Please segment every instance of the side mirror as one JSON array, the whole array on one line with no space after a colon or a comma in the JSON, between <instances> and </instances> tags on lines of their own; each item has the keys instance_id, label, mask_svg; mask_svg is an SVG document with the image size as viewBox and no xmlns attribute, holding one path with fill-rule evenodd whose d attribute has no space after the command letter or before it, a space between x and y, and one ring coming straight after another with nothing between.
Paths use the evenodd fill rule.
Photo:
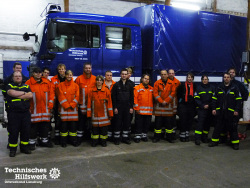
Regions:
<instances>
[{"instance_id":1,"label":"side mirror","mask_svg":"<svg viewBox=\"0 0 250 188\"><path fill-rule=\"evenodd\" d=\"M24 41L28 41L30 38L28 33L27 32L23 34L23 37Z\"/></svg>"},{"instance_id":2,"label":"side mirror","mask_svg":"<svg viewBox=\"0 0 250 188\"><path fill-rule=\"evenodd\" d=\"M48 40L52 40L56 39L56 33L57 27L57 23L54 22L50 22L48 25Z\"/></svg>"}]
</instances>

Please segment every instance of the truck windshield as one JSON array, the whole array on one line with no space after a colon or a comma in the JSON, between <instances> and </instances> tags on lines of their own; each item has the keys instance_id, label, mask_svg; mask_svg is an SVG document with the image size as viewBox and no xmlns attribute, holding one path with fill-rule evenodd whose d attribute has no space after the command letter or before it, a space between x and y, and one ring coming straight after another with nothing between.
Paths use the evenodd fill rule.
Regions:
<instances>
[{"instance_id":1,"label":"truck windshield","mask_svg":"<svg viewBox=\"0 0 250 188\"><path fill-rule=\"evenodd\" d=\"M55 39L51 41L53 41L53 46L50 50L50 51L55 52L62 52L68 49L73 48L96 48L100 46L100 30L98 25L77 24L69 23L63 23L57 22L56 35Z\"/></svg>"},{"instance_id":2,"label":"truck windshield","mask_svg":"<svg viewBox=\"0 0 250 188\"><path fill-rule=\"evenodd\" d=\"M39 52L40 50L42 40L43 36L44 29L45 25L45 21L47 20L43 19L38 25L36 29L36 34L38 38L38 40L34 43L33 48L35 52Z\"/></svg>"}]
</instances>

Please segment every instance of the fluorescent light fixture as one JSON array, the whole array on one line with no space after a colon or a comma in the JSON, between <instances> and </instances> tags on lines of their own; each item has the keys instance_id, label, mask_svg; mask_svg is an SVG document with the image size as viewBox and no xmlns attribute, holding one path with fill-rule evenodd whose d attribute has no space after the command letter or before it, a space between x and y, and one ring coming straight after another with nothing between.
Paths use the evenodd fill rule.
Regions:
<instances>
[{"instance_id":1,"label":"fluorescent light fixture","mask_svg":"<svg viewBox=\"0 0 250 188\"><path fill-rule=\"evenodd\" d=\"M196 10L197 11L201 9L201 7L197 5L192 4L182 3L173 2L171 5L174 7L185 9L192 10Z\"/></svg>"}]
</instances>

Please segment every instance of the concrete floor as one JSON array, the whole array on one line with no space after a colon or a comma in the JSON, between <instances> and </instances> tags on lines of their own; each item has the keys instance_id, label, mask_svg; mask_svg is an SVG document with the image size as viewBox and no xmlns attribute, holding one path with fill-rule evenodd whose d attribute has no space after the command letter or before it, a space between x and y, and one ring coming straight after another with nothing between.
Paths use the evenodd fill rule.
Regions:
<instances>
[{"instance_id":1,"label":"concrete floor","mask_svg":"<svg viewBox=\"0 0 250 188\"><path fill-rule=\"evenodd\" d=\"M72 146L65 148L58 146L51 148L43 148L39 147L30 155L26 155L19 152L19 148L15 158L9 158L9 152L6 148L7 134L6 129L0 128L0 187L100 187L108 188L117 187L127 187L125 188L143 187L147 188L170 187L178 188L183 187L195 187L199 188L204 187L208 188L221 187L231 188L232 187L250 187L250 137L245 140L240 142L240 150L236 151L227 145L223 144L213 148L209 148L206 143L199 146L195 146L194 142L183 143L178 140L173 145L163 140L158 143L146 142L148 143L133 143L129 145L122 144L117 146L109 142L106 148L99 146L93 148L86 142L76 148ZM6 172L6 168L12 169L19 168L38 168L46 169L47 173L25 173L29 175L40 175L45 174L47 179L40 181L41 185L30 180L18 183L7 183L7 181L15 181L16 172ZM50 170L54 168L60 169L60 175L58 179L52 179L49 174ZM247 134L250 135L250 130Z\"/></svg>"}]
</instances>

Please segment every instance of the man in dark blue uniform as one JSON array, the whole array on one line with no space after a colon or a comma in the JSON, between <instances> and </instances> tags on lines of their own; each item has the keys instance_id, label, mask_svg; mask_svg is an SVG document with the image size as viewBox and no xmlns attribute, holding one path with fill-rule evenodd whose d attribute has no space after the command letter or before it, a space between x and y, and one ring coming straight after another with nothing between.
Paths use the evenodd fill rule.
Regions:
<instances>
[{"instance_id":1,"label":"man in dark blue uniform","mask_svg":"<svg viewBox=\"0 0 250 188\"><path fill-rule=\"evenodd\" d=\"M127 80L127 76L128 72L126 69L122 69L124 70L121 70L121 78L119 82L115 83L112 89L112 101L114 112L115 123L114 130L114 141L115 145L119 145L120 143L120 136L122 130L122 141L127 144L131 144L131 142L129 136L130 129L131 125L131 114L133 114L133 106L134 102L133 87Z\"/></svg>"},{"instance_id":2,"label":"man in dark blue uniform","mask_svg":"<svg viewBox=\"0 0 250 188\"><path fill-rule=\"evenodd\" d=\"M218 145L220 133L224 130L229 131L230 135L232 146L234 150L238 150L239 148L239 140L237 126L238 118L241 105L242 98L240 93L238 87L231 82L231 78L229 73L224 73L223 79L223 83L217 87L214 94L212 98L212 114L216 116L216 123L212 137L211 142L208 147L213 147Z\"/></svg>"},{"instance_id":3,"label":"man in dark blue uniform","mask_svg":"<svg viewBox=\"0 0 250 188\"><path fill-rule=\"evenodd\" d=\"M14 62L13 68L13 72L12 74L5 79L4 80L3 85L1 89L2 89L2 93L4 97L5 105L5 111L8 111L6 110L7 108L7 104L8 106L6 99L7 92L6 89L8 85L8 84L13 82L13 74L15 72L20 72L22 75L22 84L23 84L30 78L25 77L22 73L22 64L18 62L16 62L15 64ZM4 122L4 123L7 128L7 132L8 130L8 123ZM7 148L9 148L9 145L7 145Z\"/></svg>"},{"instance_id":4,"label":"man in dark blue uniform","mask_svg":"<svg viewBox=\"0 0 250 188\"><path fill-rule=\"evenodd\" d=\"M7 108L6 108L8 115L7 114L8 120L9 142L9 146L10 152L9 156L11 157L15 157L18 144L18 138L20 132L20 151L23 153L27 154L31 154L31 152L28 145L29 141L30 126L31 122L30 107L29 99L32 98L32 94L30 89L28 85L22 83L22 74L19 72L14 72L12 78L13 82L9 83L6 88L6 94Z\"/></svg>"}]
</instances>

